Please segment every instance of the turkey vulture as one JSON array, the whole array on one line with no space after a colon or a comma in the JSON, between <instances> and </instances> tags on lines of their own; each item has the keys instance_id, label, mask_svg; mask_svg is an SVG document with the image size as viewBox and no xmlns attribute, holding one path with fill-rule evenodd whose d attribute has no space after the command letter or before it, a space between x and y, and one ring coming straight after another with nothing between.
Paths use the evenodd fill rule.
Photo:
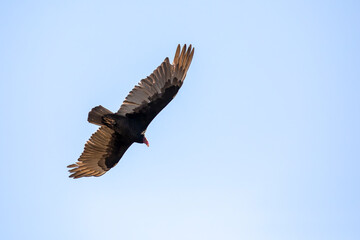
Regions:
<instances>
[{"instance_id":1,"label":"turkey vulture","mask_svg":"<svg viewBox=\"0 0 360 240\"><path fill-rule=\"evenodd\" d=\"M180 44L176 50L175 57L171 65L167 57L162 64L149 76L138 83L128 95L125 99L119 110L115 113L101 106L94 107L89 113L88 118L88 122L101 126L90 138L85 145L84 150L76 163L68 166L71 178L77 178L94 176L98 177L104 174L118 163L121 158L126 151L134 142L141 143L149 144L145 136L145 132L148 126L156 116L175 96L182 85L185 78L193 57L194 49L191 45L187 48L186 43L180 51Z\"/></svg>"}]
</instances>

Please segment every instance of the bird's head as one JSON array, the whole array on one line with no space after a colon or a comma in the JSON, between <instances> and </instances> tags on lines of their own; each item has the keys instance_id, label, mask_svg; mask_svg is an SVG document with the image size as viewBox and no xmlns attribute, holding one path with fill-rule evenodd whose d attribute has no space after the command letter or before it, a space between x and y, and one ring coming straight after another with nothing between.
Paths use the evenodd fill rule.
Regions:
<instances>
[{"instance_id":1,"label":"bird's head","mask_svg":"<svg viewBox=\"0 0 360 240\"><path fill-rule=\"evenodd\" d=\"M143 136L143 141L142 139L143 142L141 143L144 143L148 146L146 147L149 147L149 143L144 134Z\"/></svg>"}]
</instances>

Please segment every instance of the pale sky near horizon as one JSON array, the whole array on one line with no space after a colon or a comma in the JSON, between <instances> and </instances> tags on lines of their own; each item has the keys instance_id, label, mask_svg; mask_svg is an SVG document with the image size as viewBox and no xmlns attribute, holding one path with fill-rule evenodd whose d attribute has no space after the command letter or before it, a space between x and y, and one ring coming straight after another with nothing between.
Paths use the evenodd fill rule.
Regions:
<instances>
[{"instance_id":1,"label":"pale sky near horizon","mask_svg":"<svg viewBox=\"0 0 360 240\"><path fill-rule=\"evenodd\" d=\"M156 239L313 240L360 240L360 67L360 3L356 1L154 1L150 2L128 1L1 1L0 6L0 163L2 171L0 178L0 239ZM151 146L135 144L128 150L118 165L100 178L69 179L66 166L75 162L82 152L85 143L97 127L86 122L91 107L102 105L115 112L135 84L148 75L168 56L172 60L178 43L194 44L195 54L184 84L176 98L151 122L146 134Z\"/></svg>"}]
</instances>

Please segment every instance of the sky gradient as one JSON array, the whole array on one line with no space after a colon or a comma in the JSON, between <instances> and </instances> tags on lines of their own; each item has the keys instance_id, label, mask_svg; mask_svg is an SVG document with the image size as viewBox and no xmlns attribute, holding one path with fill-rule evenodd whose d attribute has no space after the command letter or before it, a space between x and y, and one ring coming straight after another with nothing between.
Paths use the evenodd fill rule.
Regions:
<instances>
[{"instance_id":1,"label":"sky gradient","mask_svg":"<svg viewBox=\"0 0 360 240\"><path fill-rule=\"evenodd\" d=\"M360 2L350 1L155 1L148 2L128 1L1 1L0 6L0 156L1 176L0 232L2 239L167 239L320 240L360 240L360 27ZM194 44L195 54L183 86L174 100L152 122L146 133L151 148L134 143L116 167L100 178L69 179L66 166L75 162L82 152L85 143L98 126L87 123L87 115L91 108L100 104L113 111L117 110L132 87L149 74L168 56L172 60L178 43Z\"/></svg>"}]
</instances>

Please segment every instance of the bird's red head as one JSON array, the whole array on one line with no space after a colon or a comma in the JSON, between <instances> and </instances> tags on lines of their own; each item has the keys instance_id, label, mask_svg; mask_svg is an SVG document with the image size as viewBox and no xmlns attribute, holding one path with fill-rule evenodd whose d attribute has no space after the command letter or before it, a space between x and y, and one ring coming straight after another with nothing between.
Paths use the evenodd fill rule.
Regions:
<instances>
[{"instance_id":1,"label":"bird's red head","mask_svg":"<svg viewBox=\"0 0 360 240\"><path fill-rule=\"evenodd\" d=\"M149 147L149 143L145 136L143 138L143 144L144 142L147 146L148 147Z\"/></svg>"}]
</instances>

